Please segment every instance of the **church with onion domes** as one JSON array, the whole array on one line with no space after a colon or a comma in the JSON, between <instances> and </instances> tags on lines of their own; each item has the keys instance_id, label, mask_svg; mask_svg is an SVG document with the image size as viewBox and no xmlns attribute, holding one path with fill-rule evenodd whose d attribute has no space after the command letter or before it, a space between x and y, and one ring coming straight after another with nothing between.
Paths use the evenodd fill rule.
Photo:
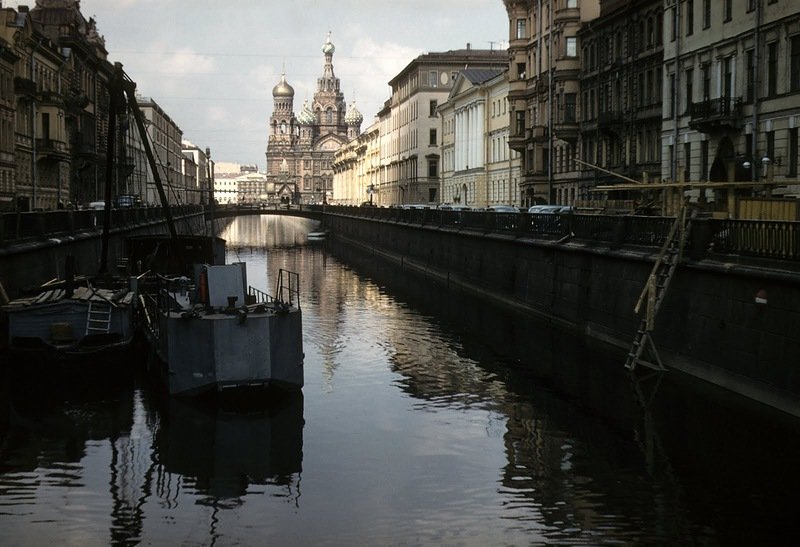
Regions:
<instances>
[{"instance_id":1,"label":"church with onion domes","mask_svg":"<svg viewBox=\"0 0 800 547\"><path fill-rule=\"evenodd\" d=\"M317 88L311 103L307 99L297 115L294 111L294 88L287 82L285 71L272 91L274 106L269 121L269 133L266 155L267 174L269 186L275 188L278 198L284 203L325 203L330 196L333 186L333 157L337 150L349 141L358 137L363 117L353 104L348 110L343 94L340 89L340 80L335 75L332 61L335 48L329 32L322 50L324 57L323 75L317 79Z\"/></svg>"}]
</instances>

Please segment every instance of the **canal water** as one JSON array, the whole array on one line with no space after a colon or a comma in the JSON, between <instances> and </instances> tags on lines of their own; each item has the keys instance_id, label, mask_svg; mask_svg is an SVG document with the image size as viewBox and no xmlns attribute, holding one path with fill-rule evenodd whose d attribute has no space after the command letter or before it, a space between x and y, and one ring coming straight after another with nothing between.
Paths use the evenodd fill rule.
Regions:
<instances>
[{"instance_id":1,"label":"canal water","mask_svg":"<svg viewBox=\"0 0 800 547\"><path fill-rule=\"evenodd\" d=\"M312 220L266 217L240 217L227 228L228 261L246 261L249 284L273 294L279 267L300 273L304 328L305 384L302 394L243 409L220 408L161 397L146 379L136 372L115 381L48 382L45 377L22 384L13 373L29 363L4 360L3 400L0 406L0 545L444 545L785 545L800 542L798 511L800 437L796 421L674 374L629 376L618 355L580 344L567 335L418 278L331 242L307 242ZM144 357L131 354L132 371Z\"/></svg>"}]
</instances>

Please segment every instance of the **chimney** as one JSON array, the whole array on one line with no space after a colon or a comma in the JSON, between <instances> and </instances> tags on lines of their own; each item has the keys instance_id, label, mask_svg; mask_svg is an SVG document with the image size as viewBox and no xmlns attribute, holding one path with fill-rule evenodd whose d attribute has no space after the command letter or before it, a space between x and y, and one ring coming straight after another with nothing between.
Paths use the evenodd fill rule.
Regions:
<instances>
[{"instance_id":1,"label":"chimney","mask_svg":"<svg viewBox=\"0 0 800 547\"><path fill-rule=\"evenodd\" d=\"M471 43L468 42L466 45L466 49L469 50L471 50Z\"/></svg>"}]
</instances>

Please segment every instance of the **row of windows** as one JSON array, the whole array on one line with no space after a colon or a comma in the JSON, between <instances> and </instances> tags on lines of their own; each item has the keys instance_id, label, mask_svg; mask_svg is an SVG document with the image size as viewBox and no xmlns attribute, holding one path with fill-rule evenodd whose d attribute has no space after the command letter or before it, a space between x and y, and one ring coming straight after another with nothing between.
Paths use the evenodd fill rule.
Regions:
<instances>
[{"instance_id":1,"label":"row of windows","mask_svg":"<svg viewBox=\"0 0 800 547\"><path fill-rule=\"evenodd\" d=\"M766 61L763 65L766 72L765 82L758 74L761 85L758 89L760 97L772 98L783 92L800 92L800 34L789 37L789 58L780 56L783 48L778 41L767 43L766 54ZM683 105L683 112L687 111L692 103L698 100L707 100L717 94L712 94L712 63L701 63L696 71L695 66L685 67L683 74L683 101L673 101L676 90L675 73L668 74L670 98L667 110L670 116L675 113L672 107ZM737 88L736 74L737 55L731 55L718 60L718 70L720 97L734 98L742 95ZM743 62L744 103L752 103L755 99L756 93L755 80L756 64L754 48L745 51ZM781 81L778 76L788 68L789 81ZM781 58L789 65L781 66ZM695 92L697 82L699 85L699 94ZM782 90L778 84L784 85ZM694 80L699 77L699 83Z\"/></svg>"},{"instance_id":2,"label":"row of windows","mask_svg":"<svg viewBox=\"0 0 800 547\"><path fill-rule=\"evenodd\" d=\"M688 36L693 35L696 12L695 5L695 0L686 0L685 4L685 8L681 14L684 21L685 35ZM712 11L712 0L697 0L700 5L700 14L702 18L702 30L709 29L712 25L713 16ZM715 5L720 5L723 24L732 21L733 15L733 0L723 0ZM679 14L680 4L676 4L670 9L672 23L671 30L671 40L674 41L678 34L677 29L676 18ZM746 13L749 14L756 10L756 3L760 0L746 0ZM768 0L769 4L777 3L777 0Z\"/></svg>"},{"instance_id":3,"label":"row of windows","mask_svg":"<svg viewBox=\"0 0 800 547\"><path fill-rule=\"evenodd\" d=\"M782 140L779 147L776 147L776 131L769 131L764 133L764 156L770 158L773 171L773 175L779 174L792 178L798 177L798 128L788 128L781 136ZM708 141L700 141L699 146L700 150L699 165L694 165L693 160L693 143L687 142L683 144L683 155L681 162L683 169L682 173L684 180L690 181L695 174L703 181L710 179L710 171ZM747 134L745 138L745 157L752 157L753 153L752 146L752 134ZM670 144L668 152L670 159L674 153L674 147Z\"/></svg>"},{"instance_id":4,"label":"row of windows","mask_svg":"<svg viewBox=\"0 0 800 547\"><path fill-rule=\"evenodd\" d=\"M597 114L608 112L617 112L631 108L659 105L662 101L661 68L654 68L640 72L635 76L604 82L596 87L583 91L582 100L582 119L585 121L594 119Z\"/></svg>"},{"instance_id":5,"label":"row of windows","mask_svg":"<svg viewBox=\"0 0 800 547\"><path fill-rule=\"evenodd\" d=\"M630 22L626 27L616 30L613 34L609 33L595 40L586 42L582 49L582 67L584 71L592 71L596 69L645 51L658 46L662 45L662 34L663 18L662 13L644 16L636 22Z\"/></svg>"},{"instance_id":6,"label":"row of windows","mask_svg":"<svg viewBox=\"0 0 800 547\"><path fill-rule=\"evenodd\" d=\"M445 82L440 81L440 72L436 70L430 70L428 73L428 87L431 87L435 88L440 86L445 87L452 84L458 76L458 71L451 71L449 74L449 81L446 80L447 76L447 72L444 72L445 76Z\"/></svg>"},{"instance_id":7,"label":"row of windows","mask_svg":"<svg viewBox=\"0 0 800 547\"><path fill-rule=\"evenodd\" d=\"M639 131L636 135L622 139L585 139L582 144L581 153L583 161L603 167L618 167L624 165L635 165L645 163L656 163L661 161L660 133L659 129ZM568 172L570 167L565 167Z\"/></svg>"},{"instance_id":8,"label":"row of windows","mask_svg":"<svg viewBox=\"0 0 800 547\"><path fill-rule=\"evenodd\" d=\"M517 18L516 20L515 39L529 39L528 26L528 20L525 18ZM550 13L550 3L544 6L545 10L542 18L543 28L549 27ZM563 0L563 7L570 9L574 9L578 7L578 0ZM531 15L532 19L532 28L536 30L536 14L534 11Z\"/></svg>"}]
</instances>

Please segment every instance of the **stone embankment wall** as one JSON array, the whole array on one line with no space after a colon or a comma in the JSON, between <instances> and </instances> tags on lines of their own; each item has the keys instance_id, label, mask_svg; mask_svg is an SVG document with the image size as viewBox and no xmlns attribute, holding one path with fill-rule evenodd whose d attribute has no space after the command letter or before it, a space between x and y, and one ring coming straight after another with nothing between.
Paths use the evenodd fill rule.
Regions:
<instances>
[{"instance_id":1,"label":"stone embankment wall","mask_svg":"<svg viewBox=\"0 0 800 547\"><path fill-rule=\"evenodd\" d=\"M579 336L602 341L619 350L621 369L642 317L633 311L658 254L658 248L606 246L593 242L547 240L513 235L381 221L329 213L322 221L333 237L449 288L458 298L475 298L476 306L485 298L540 318L544 322L572 332ZM793 326L800 324L800 275L775 261L745 262L734 257L696 258L684 257L658 313L653 336L658 353L668 369L683 372L800 417L800 331Z\"/></svg>"},{"instance_id":2,"label":"stone embankment wall","mask_svg":"<svg viewBox=\"0 0 800 547\"><path fill-rule=\"evenodd\" d=\"M11 299L17 296L23 289L36 286L54 278L63 278L67 255L75 256L75 274L91 275L97 273L101 260L103 226L98 222L95 226L74 231L54 233L49 237L39 237L11 243L0 248L0 281ZM169 234L167 224L163 219L136 220L110 230L107 269L110 274L118 273L118 265L122 265L126 256L125 239L132 236ZM209 229L203 213L199 212L175 218L176 231L180 234L203 234ZM215 233L219 234L221 230L232 219L217 219L215 223Z\"/></svg>"}]
</instances>

